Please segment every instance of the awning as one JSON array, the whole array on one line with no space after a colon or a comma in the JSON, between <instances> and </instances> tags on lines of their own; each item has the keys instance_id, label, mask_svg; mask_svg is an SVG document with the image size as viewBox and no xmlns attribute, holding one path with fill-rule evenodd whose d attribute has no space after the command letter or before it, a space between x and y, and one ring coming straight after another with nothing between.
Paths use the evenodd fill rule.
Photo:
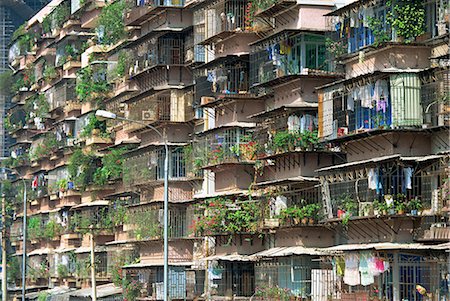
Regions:
<instances>
[{"instance_id":1,"label":"awning","mask_svg":"<svg viewBox=\"0 0 450 301\"><path fill-rule=\"evenodd\" d=\"M282 257L294 255L329 255L332 251L325 251L324 249L316 248L311 248L300 246L292 246L288 247L277 247L266 250L252 255L252 257L258 258L271 257Z\"/></svg>"},{"instance_id":2,"label":"awning","mask_svg":"<svg viewBox=\"0 0 450 301\"><path fill-rule=\"evenodd\" d=\"M328 171L338 169L350 167L359 165L363 165L371 163L375 163L397 159L407 162L409 161L418 162L424 162L439 159L445 157L445 155L433 155L421 156L407 157L403 157L399 154L395 154L366 160L351 162L333 166L322 168L315 171L319 172Z\"/></svg>"},{"instance_id":3,"label":"awning","mask_svg":"<svg viewBox=\"0 0 450 301\"><path fill-rule=\"evenodd\" d=\"M307 182L317 182L320 180L319 179L314 177L310 177L296 176L298 177L293 177L281 179L267 181L256 183L255 186L263 186L278 185L294 183Z\"/></svg>"},{"instance_id":4,"label":"awning","mask_svg":"<svg viewBox=\"0 0 450 301\"><path fill-rule=\"evenodd\" d=\"M56 249L54 249L55 254L56 253L63 253L73 251L77 249L75 248L68 248L60 247Z\"/></svg>"},{"instance_id":5,"label":"awning","mask_svg":"<svg viewBox=\"0 0 450 301\"><path fill-rule=\"evenodd\" d=\"M401 157L401 160L403 161L407 161L424 162L439 159L445 157L445 155L430 155L426 156L408 157Z\"/></svg>"},{"instance_id":6,"label":"awning","mask_svg":"<svg viewBox=\"0 0 450 301\"><path fill-rule=\"evenodd\" d=\"M398 153L394 155L383 156L381 157L364 160L346 163L338 165L334 165L329 167L318 169L315 171L318 172L329 171L339 169L350 167L372 163L376 163L386 161L397 159L401 157Z\"/></svg>"},{"instance_id":7,"label":"awning","mask_svg":"<svg viewBox=\"0 0 450 301\"><path fill-rule=\"evenodd\" d=\"M369 250L440 250L440 245L426 245L418 243L399 243L383 242L378 243L360 244L347 244L330 247L323 250L330 251L348 251Z\"/></svg>"},{"instance_id":8,"label":"awning","mask_svg":"<svg viewBox=\"0 0 450 301\"><path fill-rule=\"evenodd\" d=\"M156 260L158 261L145 262L141 262L139 263L126 265L121 268L127 269L131 269L135 268L135 269L151 267L157 267L164 266L164 261L162 260ZM193 265L193 262L189 261L191 262L169 262L168 265L171 266L189 266Z\"/></svg>"},{"instance_id":9,"label":"awning","mask_svg":"<svg viewBox=\"0 0 450 301\"><path fill-rule=\"evenodd\" d=\"M107 284L96 286L97 298L102 298L114 295L117 295L122 294L122 289L123 288L115 286L112 282ZM71 296L78 297L85 297L87 298L91 296L92 292L92 288L84 288L86 289L82 289L74 291L68 294Z\"/></svg>"},{"instance_id":10,"label":"awning","mask_svg":"<svg viewBox=\"0 0 450 301\"><path fill-rule=\"evenodd\" d=\"M27 299L36 299L41 292L45 292L52 296L57 295L63 294L71 291L75 289L63 286L59 286L51 289L41 291L33 292L28 293L25 295Z\"/></svg>"},{"instance_id":11,"label":"awning","mask_svg":"<svg viewBox=\"0 0 450 301\"><path fill-rule=\"evenodd\" d=\"M76 254L84 253L88 253L92 250L91 249L90 247L80 247L74 250ZM106 252L107 250L106 246L96 246L94 252Z\"/></svg>"},{"instance_id":12,"label":"awning","mask_svg":"<svg viewBox=\"0 0 450 301\"><path fill-rule=\"evenodd\" d=\"M32 251L27 254L28 256L41 255L49 254L52 250L48 248L39 248L41 249L37 249Z\"/></svg>"},{"instance_id":13,"label":"awning","mask_svg":"<svg viewBox=\"0 0 450 301\"><path fill-rule=\"evenodd\" d=\"M105 206L109 205L109 201L107 200L97 200L88 203L84 203L71 207L71 209L75 209L79 208L95 206Z\"/></svg>"},{"instance_id":14,"label":"awning","mask_svg":"<svg viewBox=\"0 0 450 301\"><path fill-rule=\"evenodd\" d=\"M251 255L231 254L225 254L223 255L215 255L204 258L201 260L208 261L216 260L229 261L239 261L243 262L254 261L254 259Z\"/></svg>"},{"instance_id":15,"label":"awning","mask_svg":"<svg viewBox=\"0 0 450 301\"><path fill-rule=\"evenodd\" d=\"M230 196L237 195L235 196L242 195L248 195L248 190L240 190L237 189L233 190L229 190L221 192L217 192L208 194L204 194L194 195L193 199L204 199L217 197L224 196Z\"/></svg>"},{"instance_id":16,"label":"awning","mask_svg":"<svg viewBox=\"0 0 450 301\"><path fill-rule=\"evenodd\" d=\"M221 130L229 128L249 128L251 129L256 127L256 123L250 122L230 122L211 129L210 129L200 132L195 133L198 135L205 135L209 133L215 132Z\"/></svg>"},{"instance_id":17,"label":"awning","mask_svg":"<svg viewBox=\"0 0 450 301\"><path fill-rule=\"evenodd\" d=\"M300 102L294 102L290 104L284 105L280 107L268 110L263 111L255 114L249 115L248 118L257 118L266 117L283 113L287 113L292 112L299 109L313 109L318 107L318 103L310 103L308 102L302 101Z\"/></svg>"}]
</instances>

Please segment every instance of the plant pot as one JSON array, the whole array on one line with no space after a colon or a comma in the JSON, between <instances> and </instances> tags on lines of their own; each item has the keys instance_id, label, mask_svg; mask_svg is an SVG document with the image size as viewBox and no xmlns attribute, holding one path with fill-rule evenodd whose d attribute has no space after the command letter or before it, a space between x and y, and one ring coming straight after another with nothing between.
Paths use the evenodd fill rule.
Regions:
<instances>
[{"instance_id":1,"label":"plant pot","mask_svg":"<svg viewBox=\"0 0 450 301\"><path fill-rule=\"evenodd\" d=\"M388 212L389 215L395 215L396 214L396 210L394 209L389 209Z\"/></svg>"},{"instance_id":2,"label":"plant pot","mask_svg":"<svg viewBox=\"0 0 450 301\"><path fill-rule=\"evenodd\" d=\"M418 214L418 210L411 210L410 213L412 216L417 216Z\"/></svg>"},{"instance_id":3,"label":"plant pot","mask_svg":"<svg viewBox=\"0 0 450 301\"><path fill-rule=\"evenodd\" d=\"M308 224L309 220L308 218L303 218L301 221L302 224L304 225Z\"/></svg>"},{"instance_id":4,"label":"plant pot","mask_svg":"<svg viewBox=\"0 0 450 301\"><path fill-rule=\"evenodd\" d=\"M316 222L315 221L314 218L309 218L309 224L312 225Z\"/></svg>"},{"instance_id":5,"label":"plant pot","mask_svg":"<svg viewBox=\"0 0 450 301\"><path fill-rule=\"evenodd\" d=\"M299 218L293 218L293 224L295 225L299 225L301 223L301 219Z\"/></svg>"},{"instance_id":6,"label":"plant pot","mask_svg":"<svg viewBox=\"0 0 450 301\"><path fill-rule=\"evenodd\" d=\"M406 212L402 209L401 209L397 211L397 214L400 215L404 215L405 213Z\"/></svg>"}]
</instances>

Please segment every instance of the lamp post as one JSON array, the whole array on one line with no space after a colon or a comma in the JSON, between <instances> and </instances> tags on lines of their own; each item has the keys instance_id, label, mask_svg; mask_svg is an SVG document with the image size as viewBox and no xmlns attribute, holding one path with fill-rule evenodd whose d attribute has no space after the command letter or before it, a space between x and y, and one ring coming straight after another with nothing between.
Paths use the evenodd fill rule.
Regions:
<instances>
[{"instance_id":1,"label":"lamp post","mask_svg":"<svg viewBox=\"0 0 450 301\"><path fill-rule=\"evenodd\" d=\"M112 112L101 110L97 110L95 114L100 119L112 119L126 121L132 123L141 124L147 128L152 130L158 134L162 138L164 142L165 153L164 168L164 219L163 223L164 231L163 235L164 245L163 253L164 259L164 272L163 283L164 301L168 301L168 261L168 173L169 155L169 151L167 141L163 135L159 130L154 127L143 122L122 117L118 116Z\"/></svg>"},{"instance_id":2,"label":"lamp post","mask_svg":"<svg viewBox=\"0 0 450 301\"><path fill-rule=\"evenodd\" d=\"M26 183L25 181L17 171L6 167L1 167L2 171L6 170L12 173L14 173L22 180L23 186L23 222L22 245L22 254L23 252L22 259L22 301L25 301L26 287L26 251L27 229L27 201L26 203L27 195Z\"/></svg>"}]
</instances>

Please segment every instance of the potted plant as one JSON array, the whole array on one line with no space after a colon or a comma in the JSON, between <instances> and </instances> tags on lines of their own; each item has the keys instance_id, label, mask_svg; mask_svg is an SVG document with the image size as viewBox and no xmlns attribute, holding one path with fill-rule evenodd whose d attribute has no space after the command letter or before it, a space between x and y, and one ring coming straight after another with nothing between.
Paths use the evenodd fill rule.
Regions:
<instances>
[{"instance_id":1,"label":"potted plant","mask_svg":"<svg viewBox=\"0 0 450 301\"><path fill-rule=\"evenodd\" d=\"M411 215L416 216L417 216L420 210L422 210L423 206L421 200L416 197L417 198L412 199L408 202L407 207L410 212Z\"/></svg>"},{"instance_id":2,"label":"potted plant","mask_svg":"<svg viewBox=\"0 0 450 301\"><path fill-rule=\"evenodd\" d=\"M309 204L304 207L305 215L307 217L308 217L309 224L313 224L318 220L319 214L321 207L320 205L316 203L311 203L313 204Z\"/></svg>"},{"instance_id":3,"label":"potted plant","mask_svg":"<svg viewBox=\"0 0 450 301\"><path fill-rule=\"evenodd\" d=\"M406 203L399 201L401 202L396 202L395 208L397 212L399 215L403 215L405 214L406 204Z\"/></svg>"}]
</instances>

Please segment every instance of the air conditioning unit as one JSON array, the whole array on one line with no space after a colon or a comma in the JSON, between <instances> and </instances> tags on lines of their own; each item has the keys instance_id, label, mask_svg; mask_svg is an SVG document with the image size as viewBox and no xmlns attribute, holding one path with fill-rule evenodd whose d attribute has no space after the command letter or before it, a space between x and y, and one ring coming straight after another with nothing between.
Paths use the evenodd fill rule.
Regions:
<instances>
[{"instance_id":1,"label":"air conditioning unit","mask_svg":"<svg viewBox=\"0 0 450 301\"><path fill-rule=\"evenodd\" d=\"M153 116L152 112L148 110L144 111L142 111L142 120L145 121L150 121L154 119L152 118Z\"/></svg>"},{"instance_id":2,"label":"air conditioning unit","mask_svg":"<svg viewBox=\"0 0 450 301\"><path fill-rule=\"evenodd\" d=\"M201 97L201 105L205 105L214 101L216 99L213 97L208 97L205 96Z\"/></svg>"}]
</instances>

